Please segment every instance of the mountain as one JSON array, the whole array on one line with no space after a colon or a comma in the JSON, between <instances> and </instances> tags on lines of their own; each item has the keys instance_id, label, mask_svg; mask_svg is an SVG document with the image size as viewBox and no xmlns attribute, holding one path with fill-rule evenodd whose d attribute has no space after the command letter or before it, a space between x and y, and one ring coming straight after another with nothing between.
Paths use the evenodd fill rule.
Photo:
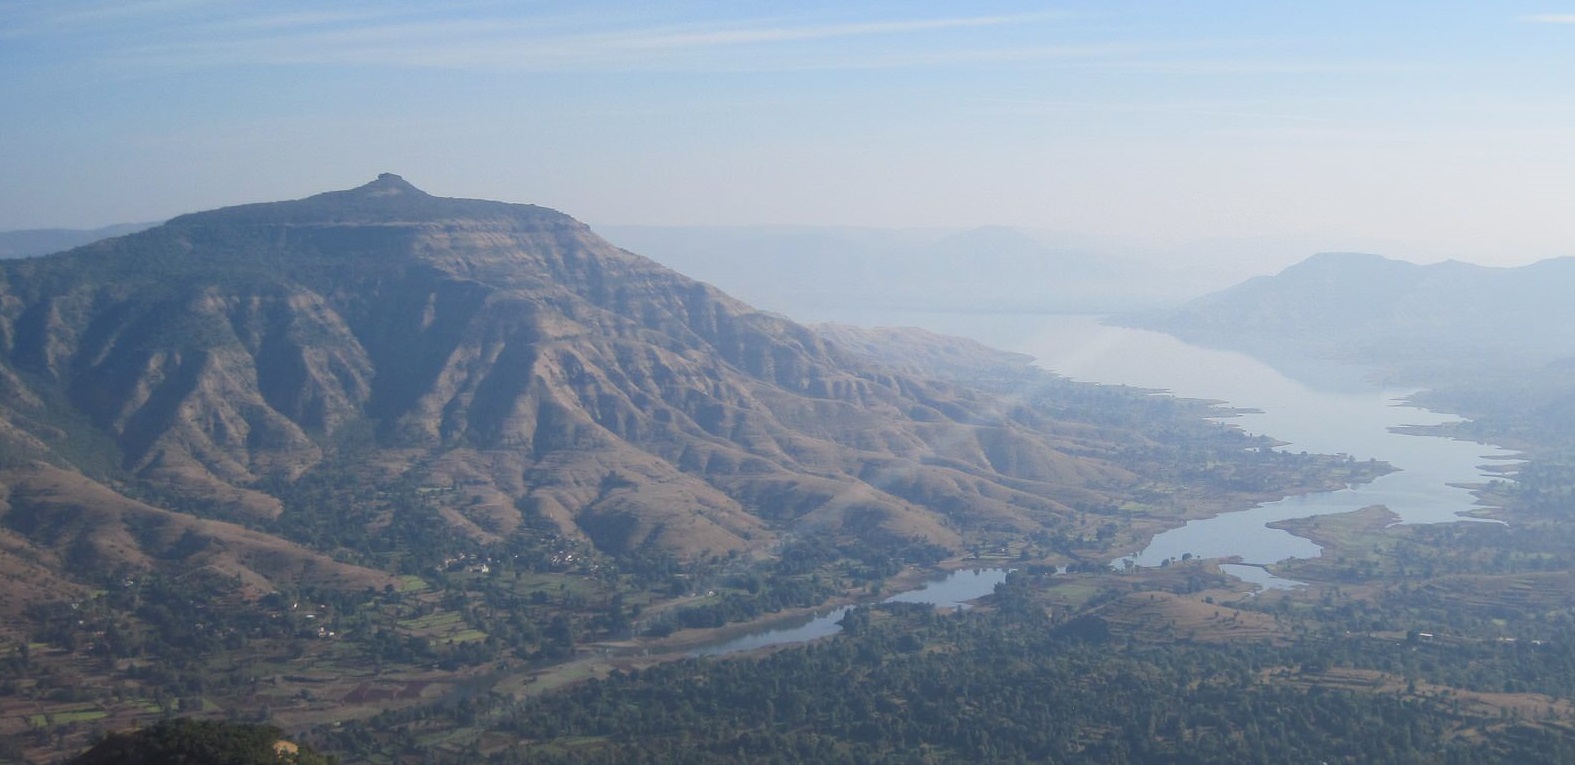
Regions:
<instances>
[{"instance_id":1,"label":"mountain","mask_svg":"<svg viewBox=\"0 0 1575 765\"><path fill-rule=\"evenodd\" d=\"M35 229L0 231L0 258L18 258L38 256L62 251L112 237L133 233L153 227L158 223L134 223L130 224L120 224L93 229Z\"/></svg>"},{"instance_id":2,"label":"mountain","mask_svg":"<svg viewBox=\"0 0 1575 765\"><path fill-rule=\"evenodd\" d=\"M821 531L874 544L922 543L957 549L969 535L1053 528L1085 532L1081 511L1107 507L1141 480L1113 458L1123 443L1152 443L1143 433L1063 423L1012 398L924 376L923 366L883 361L609 244L563 213L536 206L433 197L387 173L365 186L292 201L238 206L177 217L162 226L55 255L0 264L0 563L41 575L38 597L91 583L93 572L127 567L217 571L261 593L282 582L383 587L398 555L431 562L459 546L495 544L535 529L585 541L612 555L659 550L684 559L766 552L786 537Z\"/></svg>"},{"instance_id":3,"label":"mountain","mask_svg":"<svg viewBox=\"0 0 1575 765\"><path fill-rule=\"evenodd\" d=\"M1196 342L1244 350L1271 357L1293 353L1398 368L1410 376L1437 376L1440 364L1461 369L1493 364L1520 369L1535 367L1575 353L1575 303L1567 298L1575 289L1575 258L1552 259L1517 268L1492 268L1452 261L1424 266L1368 254L1326 253L1314 256L1275 275L1256 277L1236 286L1197 299L1173 311L1128 318L1127 323L1159 329Z\"/></svg>"},{"instance_id":4,"label":"mountain","mask_svg":"<svg viewBox=\"0 0 1575 765\"><path fill-rule=\"evenodd\" d=\"M1371 479L1385 465L1271 450L1272 439L1225 427L1214 404L1056 377L1020 356L918 330L799 325L607 242L575 219L544 207L432 196L387 173L360 188L182 215L158 227L43 257L0 262L0 703L0 758L50 762L86 747L91 729L118 730L177 712L271 721L294 732L332 721L351 737L320 731L338 747L360 737L348 723L416 719L444 710L496 719L489 705L611 668L678 656L704 638L693 631L864 597L922 576L916 569L967 554L980 565L1073 566L1127 594L1134 579L1105 565L1161 529L1256 502ZM1217 576L1188 561L1164 586L1201 594ZM1106 595L1074 582L1069 600L1096 606ZM987 231L1003 248L1016 238Z\"/></svg>"}]
</instances>

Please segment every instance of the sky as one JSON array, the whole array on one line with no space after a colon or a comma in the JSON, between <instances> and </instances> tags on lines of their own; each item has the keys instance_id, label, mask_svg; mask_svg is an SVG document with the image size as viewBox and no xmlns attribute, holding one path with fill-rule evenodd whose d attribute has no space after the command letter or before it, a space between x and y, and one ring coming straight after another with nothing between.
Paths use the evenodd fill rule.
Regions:
<instances>
[{"instance_id":1,"label":"sky","mask_svg":"<svg viewBox=\"0 0 1575 765\"><path fill-rule=\"evenodd\" d=\"M0 0L0 230L146 221L231 204L292 198L359 185L391 171L433 194L543 204L595 224L945 226L1011 225L1116 240L1166 241L1289 237L1320 249L1353 249L1508 265L1575 253L1575 2L1138 2L726 2L376 1Z\"/></svg>"}]
</instances>

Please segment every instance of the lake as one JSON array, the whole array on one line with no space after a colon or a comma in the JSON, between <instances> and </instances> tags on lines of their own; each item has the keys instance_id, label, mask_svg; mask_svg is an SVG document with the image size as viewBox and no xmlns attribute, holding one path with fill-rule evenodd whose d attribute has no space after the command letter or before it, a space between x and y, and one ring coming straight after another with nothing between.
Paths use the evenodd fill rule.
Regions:
<instances>
[{"instance_id":1,"label":"lake","mask_svg":"<svg viewBox=\"0 0 1575 765\"><path fill-rule=\"evenodd\" d=\"M699 647L690 653L695 656L718 656L770 646L803 642L833 635L841 630L840 621L852 607L840 607L812 615L777 623L748 634L727 639L712 645ZM933 604L936 608L970 608L968 602L993 593L995 585L1005 580L1008 569L986 568L957 570L926 583L920 587L893 595L880 602Z\"/></svg>"},{"instance_id":2,"label":"lake","mask_svg":"<svg viewBox=\"0 0 1575 765\"><path fill-rule=\"evenodd\" d=\"M1415 391L1368 384L1363 369L1313 361L1299 363L1296 380L1245 354L1198 347L1162 333L1101 325L1095 316L921 313L845 311L824 320L869 326L912 326L975 339L998 348L1033 355L1039 366L1077 380L1161 390L1178 396L1222 401L1233 407L1256 411L1228 419L1241 429L1287 442L1286 450L1342 454L1385 461L1399 469L1370 483L1341 490L1297 496L1190 523L1156 536L1144 550L1112 565L1155 566L1188 553L1205 559L1239 556L1245 565L1228 564L1221 569L1262 588L1291 587L1299 583L1271 575L1260 566L1287 559L1319 556L1319 545L1265 524L1288 519L1348 512L1381 503L1399 516L1402 524L1474 521L1459 514L1477 508L1475 497L1463 486L1488 480L1484 465L1515 461L1516 453L1467 441L1396 433L1394 428L1441 424L1458 418L1405 405L1403 398ZM694 656L712 656L816 639L838 633L846 606L695 649ZM888 601L933 603L947 608L990 593L1007 572L1001 568L955 572L915 590L892 596Z\"/></svg>"},{"instance_id":3,"label":"lake","mask_svg":"<svg viewBox=\"0 0 1575 765\"><path fill-rule=\"evenodd\" d=\"M1492 478L1482 466L1515 461L1518 455L1501 448L1447 438L1398 434L1394 428L1445 423L1459 418L1405 405L1403 399L1413 391L1368 384L1361 368L1311 361L1298 363L1296 380L1245 354L1203 348L1157 332L1105 326L1092 316L906 313L884 312L846 312L829 320L868 325L908 325L976 339L993 346L1034 356L1039 366L1077 380L1158 389L1183 397L1220 400L1234 407L1257 410L1228 420L1246 431L1288 442L1286 450L1342 454L1385 461L1399 469L1370 483L1337 491L1303 495L1191 523L1157 536L1148 547L1130 558L1137 565L1152 566L1187 553L1208 558L1239 556L1245 564L1268 564L1294 557L1317 557L1321 548L1313 542L1264 525L1280 520L1347 512L1382 504L1398 515L1403 524L1471 521L1459 514L1477 508L1475 497L1462 484L1477 484ZM1226 570L1263 587L1294 585L1253 566L1231 566Z\"/></svg>"}]
</instances>

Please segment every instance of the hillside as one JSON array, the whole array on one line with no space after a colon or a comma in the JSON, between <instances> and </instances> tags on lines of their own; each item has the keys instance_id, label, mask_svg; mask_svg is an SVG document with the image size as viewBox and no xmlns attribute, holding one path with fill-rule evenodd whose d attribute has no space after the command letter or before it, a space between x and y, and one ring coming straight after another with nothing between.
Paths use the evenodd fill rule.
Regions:
<instances>
[{"instance_id":1,"label":"hillside","mask_svg":"<svg viewBox=\"0 0 1575 765\"><path fill-rule=\"evenodd\" d=\"M613 555L657 549L682 558L769 551L784 534L828 533L885 545L920 542L957 550L971 535L1057 529L1080 535L1098 522L1083 513L1112 506L1143 479L1112 455L1152 440L1140 431L1065 425L1012 397L924 378L925 366L944 372L936 354L917 364L858 352L609 244L570 217L542 207L433 197L390 174L357 189L181 216L155 229L0 268L0 477L11 499L4 526L10 556L44 566L76 556L102 565L208 565L202 557L169 551L148 535L113 533L114 524L65 521L84 512L207 518L191 531L230 550L221 567L264 590L325 552L344 562L399 572L543 528ZM293 563L262 571L247 564L250 534L268 534ZM327 578L375 584L375 572L358 569ZM933 335L918 346L946 346Z\"/></svg>"},{"instance_id":2,"label":"hillside","mask_svg":"<svg viewBox=\"0 0 1575 765\"><path fill-rule=\"evenodd\" d=\"M604 650L679 657L710 628L866 597L944 562L1024 560L1097 569L1165 527L1291 493L1369 480L1387 466L1266 450L1270 443L1210 420L1228 411L1140 390L1076 383L1032 367L1026 357L916 330L800 326L610 244L567 215L537 206L433 197L391 174L356 189L184 215L155 228L46 257L0 263L0 577L0 753L46 761L92 742L87 721L114 730L165 715L214 709L298 731L329 719L364 719L393 708L415 714L493 683L515 696L584 676Z\"/></svg>"},{"instance_id":3,"label":"hillside","mask_svg":"<svg viewBox=\"0 0 1575 765\"><path fill-rule=\"evenodd\" d=\"M1529 368L1575 353L1575 305L1567 297L1575 287L1575 258L1552 259L1517 268L1492 268L1453 261L1421 265L1364 254L1324 252L1274 275L1256 277L1236 286L1196 299L1176 310L1128 318L1127 323L1165 331L1191 341L1248 351L1267 356L1306 355L1383 366L1420 376L1490 364Z\"/></svg>"}]
</instances>

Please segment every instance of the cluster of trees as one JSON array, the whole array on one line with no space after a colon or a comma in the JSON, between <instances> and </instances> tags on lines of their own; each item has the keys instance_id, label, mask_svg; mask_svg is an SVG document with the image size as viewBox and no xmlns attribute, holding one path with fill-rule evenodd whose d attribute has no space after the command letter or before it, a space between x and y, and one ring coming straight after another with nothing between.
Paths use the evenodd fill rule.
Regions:
<instances>
[{"instance_id":1,"label":"cluster of trees","mask_svg":"<svg viewBox=\"0 0 1575 765\"><path fill-rule=\"evenodd\" d=\"M719 627L731 622L746 621L789 608L818 606L838 590L822 581L810 581L802 579L770 579L756 593L729 593L705 604L680 608L671 621L658 622L650 628L651 634L670 632L672 627L691 628L710 628Z\"/></svg>"},{"instance_id":2,"label":"cluster of trees","mask_svg":"<svg viewBox=\"0 0 1575 765\"><path fill-rule=\"evenodd\" d=\"M1410 661L1396 671L1428 674L1421 665L1452 661L1446 645L1416 660L1416 646L1352 640L1346 653L1330 652L1330 642L1318 637L1289 646L1119 643L1085 629L1057 628L1020 585L1003 587L1002 606L989 613L940 614L923 605L889 604L854 611L851 629L837 638L752 659L698 659L621 672L521 703L498 697L472 699L465 707L466 720L521 743L470 757L495 763L1104 762L1239 762L1518 763L1565 762L1575 757L1575 741L1562 732L1567 722L1480 715L1454 697L1346 689L1319 680L1332 667ZM356 742L362 754L382 752L372 731L350 724L333 739ZM383 730L401 730L401 719L380 720Z\"/></svg>"},{"instance_id":3,"label":"cluster of trees","mask_svg":"<svg viewBox=\"0 0 1575 765\"><path fill-rule=\"evenodd\" d=\"M1472 610L1429 587L1393 586L1366 598L1328 597L1273 611L1305 629L1295 647L1112 646L1097 619L1050 625L1022 577L1002 588L993 613L944 618L922 607L854 611L842 638L753 660L682 662L586 684L521 705L487 695L417 712L423 724L489 728L528 742L490 755L499 762L847 762L1097 760L1234 761L1317 756L1332 761L1550 761L1572 753L1549 728L1514 719L1484 724L1445 700L1335 690L1320 683L1261 683L1264 669L1291 666L1312 674L1339 667L1362 668L1452 687L1575 698L1575 646L1548 637L1570 634L1575 618L1542 609ZM104 660L94 665L174 702L224 695L243 705L250 683L245 650L289 648L298 658L325 625L353 650L334 651L372 666L474 667L502 661L538 666L573 658L586 641L747 620L788 608L813 607L850 588L873 587L910 564L933 565L948 551L920 541L895 540L878 548L818 534L790 540L770 563L720 557L686 562L649 547L613 556L530 523L506 542L484 545L458 535L440 521L439 505L465 501L463 487L427 487L412 479L378 485L358 475L353 444L293 484L262 487L286 500L283 516L254 524L349 561L419 576L428 588L418 593L310 591L279 593L254 606L238 598L236 583L203 576L106 573L91 601L36 607L32 640ZM1154 502L1182 506L1201 487L1249 492L1341 474L1352 480L1387 469L1381 464L1275 451L1262 439L1197 419L1210 404L1062 384L1046 377L1032 408L1119 427L1142 421L1166 437L1117 457L1157 477ZM1520 484L1494 487L1548 523L1491 528L1438 527L1411 531L1379 557L1341 562L1337 580L1356 584L1396 577L1565 570L1575 531L1563 529L1575 471L1547 459L1529 467ZM338 745L365 755L418 748L407 719L394 714L334 735ZM1096 537L1046 530L1027 542L1072 556L1108 546L1125 528L1113 505L1091 502L1079 511L1105 516ZM0 663L0 691L60 699L93 691L40 679L37 663L20 653ZM412 634L407 624L442 611L485 638L446 643ZM1351 633L1388 633L1418 626L1442 634L1475 634L1475 639L1397 646L1390 637L1351 637ZM684 608L641 610L662 598L715 593ZM1518 624L1514 645L1489 640L1488 624ZM316 622L291 611L295 601L316 604Z\"/></svg>"},{"instance_id":4,"label":"cluster of trees","mask_svg":"<svg viewBox=\"0 0 1575 765\"><path fill-rule=\"evenodd\" d=\"M159 722L147 728L130 732L110 734L87 751L69 761L67 765L260 765L332 765L336 759L318 754L309 747L285 740L282 731L275 727L183 718L177 718Z\"/></svg>"}]
</instances>

